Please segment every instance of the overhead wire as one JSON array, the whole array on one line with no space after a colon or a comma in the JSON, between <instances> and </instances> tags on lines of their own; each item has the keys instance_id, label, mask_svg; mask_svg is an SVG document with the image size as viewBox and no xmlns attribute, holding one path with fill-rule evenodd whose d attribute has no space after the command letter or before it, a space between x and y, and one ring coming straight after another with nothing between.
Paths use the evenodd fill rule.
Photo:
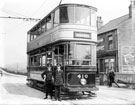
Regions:
<instances>
[{"instance_id":1,"label":"overhead wire","mask_svg":"<svg viewBox=\"0 0 135 105\"><path fill-rule=\"evenodd\" d=\"M46 3L46 1L44 1L40 6L31 16L34 16Z\"/></svg>"},{"instance_id":2,"label":"overhead wire","mask_svg":"<svg viewBox=\"0 0 135 105\"><path fill-rule=\"evenodd\" d=\"M28 16L3 8L1 10L2 10L2 12L3 12L9 15L12 15L12 16L17 16L17 17L11 17L11 16L8 16L8 17L1 16L1 19L3 17L3 18L9 18L9 19L21 19L26 21L34 20L34 18L29 18ZM14 27L18 27L19 26L19 27L23 25L19 25L22 24L22 22L20 24L18 24L13 27L12 27L13 29ZM8 31L8 33L14 31L12 29ZM37 19L37 20L40 20L40 19ZM20 15L21 17L19 17ZM24 17L27 17L27 18ZM23 17L22 16L23 16ZM28 19L27 18L28 18ZM16 22L16 21L15 21Z\"/></svg>"},{"instance_id":3,"label":"overhead wire","mask_svg":"<svg viewBox=\"0 0 135 105\"><path fill-rule=\"evenodd\" d=\"M6 12L8 14L19 15L23 16L28 17L28 16L15 12L7 9L2 8L3 12ZM39 7L35 12L32 12L34 13L30 16L34 16L37 12L38 14L38 10L39 12L40 10L47 2L47 0L45 0ZM61 4L62 0L60 0L59 4ZM20 25L16 25L16 27L19 26L20 26ZM22 26L23 25L21 25L21 26Z\"/></svg>"},{"instance_id":4,"label":"overhead wire","mask_svg":"<svg viewBox=\"0 0 135 105\"><path fill-rule=\"evenodd\" d=\"M3 8L2 7L2 11L8 14L16 16L20 15L22 16L29 17L16 12ZM40 6L31 16L34 16L43 6L46 2L45 0ZM19 26L21 25L17 25L15 27ZM8 30L8 32L9 32L9 31Z\"/></svg>"}]
</instances>

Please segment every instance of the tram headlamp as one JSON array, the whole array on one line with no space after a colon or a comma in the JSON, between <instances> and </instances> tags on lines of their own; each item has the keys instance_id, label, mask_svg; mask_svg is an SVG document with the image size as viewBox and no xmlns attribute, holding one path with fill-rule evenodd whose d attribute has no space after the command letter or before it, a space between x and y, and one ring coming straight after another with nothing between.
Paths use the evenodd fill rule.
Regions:
<instances>
[{"instance_id":1,"label":"tram headlamp","mask_svg":"<svg viewBox=\"0 0 135 105\"><path fill-rule=\"evenodd\" d=\"M80 82L82 85L86 85L87 82L86 79L81 79Z\"/></svg>"}]
</instances>

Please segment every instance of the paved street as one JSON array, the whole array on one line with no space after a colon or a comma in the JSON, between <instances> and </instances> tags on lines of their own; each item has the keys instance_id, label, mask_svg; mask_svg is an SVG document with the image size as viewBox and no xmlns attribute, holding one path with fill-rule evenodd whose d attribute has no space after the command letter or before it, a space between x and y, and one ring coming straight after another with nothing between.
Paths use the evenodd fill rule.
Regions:
<instances>
[{"instance_id":1,"label":"paved street","mask_svg":"<svg viewBox=\"0 0 135 105\"><path fill-rule=\"evenodd\" d=\"M44 95L44 93L35 89L31 88L26 85L26 77L24 76L20 76L12 74L4 73L5 74L1 77L0 78L0 104L21 104L19 105L26 104L67 104L65 105L70 104L70 105L79 104L135 104L135 90L132 89L120 88L115 87L109 88L105 86L97 86L99 87L99 91L96 92L97 95L92 97L82 96L84 97L73 98L72 96L70 97L64 97L62 101L61 102L52 100L50 99L45 100L43 99Z\"/></svg>"}]
</instances>

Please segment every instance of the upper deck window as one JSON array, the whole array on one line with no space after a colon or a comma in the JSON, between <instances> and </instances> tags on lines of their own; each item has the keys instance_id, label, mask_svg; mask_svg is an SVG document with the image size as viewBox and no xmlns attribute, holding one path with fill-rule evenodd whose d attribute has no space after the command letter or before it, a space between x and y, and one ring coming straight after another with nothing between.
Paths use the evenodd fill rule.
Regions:
<instances>
[{"instance_id":1,"label":"upper deck window","mask_svg":"<svg viewBox=\"0 0 135 105\"><path fill-rule=\"evenodd\" d=\"M96 21L97 17L96 19L97 15L96 17L96 11L91 9L91 26L96 26Z\"/></svg>"},{"instance_id":2,"label":"upper deck window","mask_svg":"<svg viewBox=\"0 0 135 105\"><path fill-rule=\"evenodd\" d=\"M77 5L73 6L61 6L60 9L60 23L71 23L76 24L87 25L96 26L96 10L93 9L88 7L80 6ZM59 16L57 15L56 15L57 17Z\"/></svg>"},{"instance_id":3,"label":"upper deck window","mask_svg":"<svg viewBox=\"0 0 135 105\"><path fill-rule=\"evenodd\" d=\"M75 24L79 24L90 25L90 9L89 8L81 7L75 7Z\"/></svg>"},{"instance_id":4,"label":"upper deck window","mask_svg":"<svg viewBox=\"0 0 135 105\"><path fill-rule=\"evenodd\" d=\"M60 7L60 23L73 23L74 19L74 8L71 6L67 7L69 6L62 6L64 7Z\"/></svg>"},{"instance_id":5,"label":"upper deck window","mask_svg":"<svg viewBox=\"0 0 135 105\"><path fill-rule=\"evenodd\" d=\"M80 5L70 5L66 4L68 5L62 5L58 7L52 12L50 13L44 18L28 32L30 35L30 41L34 40L37 37L41 35L45 32L62 23L62 24L65 23L81 25L85 25L92 26L96 27L96 10L93 8L88 6Z\"/></svg>"},{"instance_id":6,"label":"upper deck window","mask_svg":"<svg viewBox=\"0 0 135 105\"><path fill-rule=\"evenodd\" d=\"M51 15L49 15L46 19L46 27L48 31L52 26L51 21Z\"/></svg>"},{"instance_id":7,"label":"upper deck window","mask_svg":"<svg viewBox=\"0 0 135 105\"><path fill-rule=\"evenodd\" d=\"M53 25L56 26L59 24L59 9L57 9L54 13L54 20Z\"/></svg>"}]
</instances>

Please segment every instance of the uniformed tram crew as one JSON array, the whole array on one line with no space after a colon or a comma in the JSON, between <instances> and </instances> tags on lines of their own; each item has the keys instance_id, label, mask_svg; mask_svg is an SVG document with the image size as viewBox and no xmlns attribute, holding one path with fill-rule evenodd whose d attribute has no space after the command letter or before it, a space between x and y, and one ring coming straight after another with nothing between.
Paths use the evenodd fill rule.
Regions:
<instances>
[{"instance_id":1,"label":"uniformed tram crew","mask_svg":"<svg viewBox=\"0 0 135 105\"><path fill-rule=\"evenodd\" d=\"M61 96L60 98L61 92L61 88L63 84L63 71L61 69L61 65L59 64L57 64L57 68L54 75L54 79L55 91L55 100L57 100L61 101Z\"/></svg>"},{"instance_id":2,"label":"uniformed tram crew","mask_svg":"<svg viewBox=\"0 0 135 105\"><path fill-rule=\"evenodd\" d=\"M42 78L45 79L45 85L46 97L43 99L47 99L49 94L50 95L52 100L53 92L52 93L53 85L53 79L52 68L51 64L48 64L47 66L47 70L44 71L41 75Z\"/></svg>"}]
</instances>

